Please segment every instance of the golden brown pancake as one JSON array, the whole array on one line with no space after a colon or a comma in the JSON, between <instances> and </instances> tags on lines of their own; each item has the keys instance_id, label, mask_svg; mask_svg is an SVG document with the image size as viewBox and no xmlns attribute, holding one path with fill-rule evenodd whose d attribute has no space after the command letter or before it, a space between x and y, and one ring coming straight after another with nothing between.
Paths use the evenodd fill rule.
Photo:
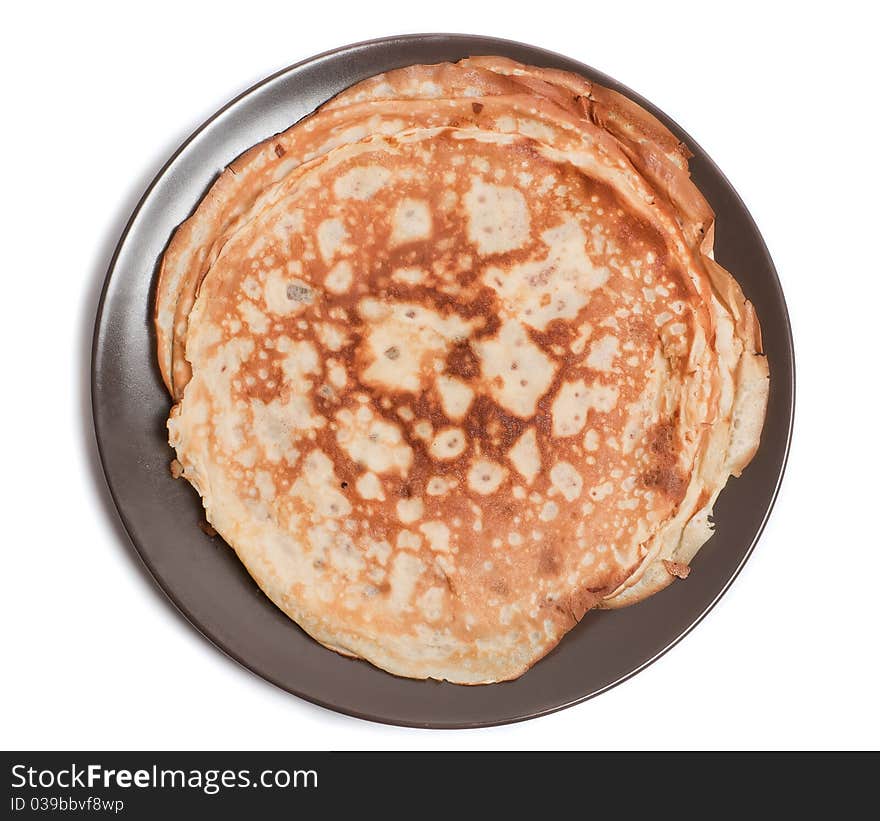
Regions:
<instances>
[{"instance_id":1,"label":"golden brown pancake","mask_svg":"<svg viewBox=\"0 0 880 821\"><path fill-rule=\"evenodd\" d=\"M689 560L711 534L711 507L730 474L738 475L757 448L768 392L757 319L732 276L711 259L713 213L688 177L686 150L659 122L627 99L574 75L487 57L436 66L414 66L380 75L346 91L307 119L245 153L226 171L168 245L158 288L156 316L161 370L175 401L168 427L184 475L201 494L208 521L231 546L270 599L321 643L400 675L479 684L516 677L549 651L591 608L630 604L687 575Z\"/></svg>"}]
</instances>

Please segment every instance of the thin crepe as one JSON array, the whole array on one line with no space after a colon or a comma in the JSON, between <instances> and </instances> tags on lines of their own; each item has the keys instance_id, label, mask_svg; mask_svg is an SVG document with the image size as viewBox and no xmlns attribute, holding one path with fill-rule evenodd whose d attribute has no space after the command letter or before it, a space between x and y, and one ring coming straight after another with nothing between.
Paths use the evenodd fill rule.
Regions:
<instances>
[{"instance_id":1,"label":"thin crepe","mask_svg":"<svg viewBox=\"0 0 880 821\"><path fill-rule=\"evenodd\" d=\"M174 236L163 259L155 307L160 366L175 401L168 429L184 474L201 494L208 520L231 545L266 594L318 641L401 675L479 684L516 677L543 655L591 608L633 604L672 582L711 534L710 510L729 475L738 475L757 449L767 398L767 370L754 311L729 273L711 259L714 216L687 173L687 151L656 119L622 96L570 75L487 56L452 65L410 67L369 79L338 96L308 119L245 153L228 169Z\"/></svg>"}]
</instances>

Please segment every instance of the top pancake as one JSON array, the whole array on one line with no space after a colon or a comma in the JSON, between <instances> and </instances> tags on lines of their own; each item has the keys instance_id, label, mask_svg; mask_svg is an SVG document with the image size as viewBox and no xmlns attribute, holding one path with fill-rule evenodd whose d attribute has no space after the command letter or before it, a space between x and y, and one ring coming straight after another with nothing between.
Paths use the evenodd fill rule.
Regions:
<instances>
[{"instance_id":1,"label":"top pancake","mask_svg":"<svg viewBox=\"0 0 880 821\"><path fill-rule=\"evenodd\" d=\"M730 275L710 259L712 213L687 176L686 152L656 120L613 93L571 75L523 66L496 57L450 65L411 67L370 79L337 97L311 118L246 153L221 178L168 246L156 297L160 365L177 401L168 427L185 475L202 494L208 517L271 599L319 641L403 675L476 683L515 677L541 657L592 607L631 603L666 585L709 536L708 515L728 476L741 470L757 446L766 400L766 371L754 314Z\"/></svg>"}]
</instances>

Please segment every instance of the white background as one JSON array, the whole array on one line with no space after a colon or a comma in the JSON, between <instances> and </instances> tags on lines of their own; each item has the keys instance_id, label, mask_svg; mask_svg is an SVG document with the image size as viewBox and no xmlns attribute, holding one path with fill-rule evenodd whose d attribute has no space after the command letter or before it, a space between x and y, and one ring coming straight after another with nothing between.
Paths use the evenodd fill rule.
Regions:
<instances>
[{"instance_id":1,"label":"white background","mask_svg":"<svg viewBox=\"0 0 880 821\"><path fill-rule=\"evenodd\" d=\"M866 20L869 3L786 4L758 3L520 3L481 1L334 3L177 3L17 4L4 12L1 199L2 250L3 449L2 606L3 656L0 744L8 748L428 748L823 748L878 747L878 581L880 573L877 351L880 256L876 20ZM228 660L180 618L140 567L109 505L96 464L87 388L90 339L99 289L115 242L145 186L180 142L221 105L266 75L322 50L382 35L433 30L490 34L530 42L587 62L642 93L689 130L724 170L753 212L778 267L794 325L799 380L795 440L782 493L759 547L727 597L686 640L637 678L588 703L539 720L487 731L435 732L389 728L336 715L288 696Z\"/></svg>"}]
</instances>

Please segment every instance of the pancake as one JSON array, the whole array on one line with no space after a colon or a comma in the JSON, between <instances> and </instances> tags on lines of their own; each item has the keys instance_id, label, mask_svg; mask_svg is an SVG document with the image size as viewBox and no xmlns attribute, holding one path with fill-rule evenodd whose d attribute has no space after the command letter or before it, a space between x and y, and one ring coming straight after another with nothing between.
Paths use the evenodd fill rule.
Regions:
<instances>
[{"instance_id":1,"label":"pancake","mask_svg":"<svg viewBox=\"0 0 880 821\"><path fill-rule=\"evenodd\" d=\"M172 239L162 261L155 306L159 363L174 402L167 427L181 471L202 497L207 520L229 544L270 599L319 642L399 675L474 684L514 679L547 653L590 609L634 604L687 574L692 556L711 537L711 508L730 475L739 475L757 450L767 399L768 374L755 313L732 276L712 259L713 213L688 176L687 151L658 121L629 100L576 76L483 56L454 64L412 66L371 78L336 97L311 117L246 152L224 173Z\"/></svg>"}]
</instances>

